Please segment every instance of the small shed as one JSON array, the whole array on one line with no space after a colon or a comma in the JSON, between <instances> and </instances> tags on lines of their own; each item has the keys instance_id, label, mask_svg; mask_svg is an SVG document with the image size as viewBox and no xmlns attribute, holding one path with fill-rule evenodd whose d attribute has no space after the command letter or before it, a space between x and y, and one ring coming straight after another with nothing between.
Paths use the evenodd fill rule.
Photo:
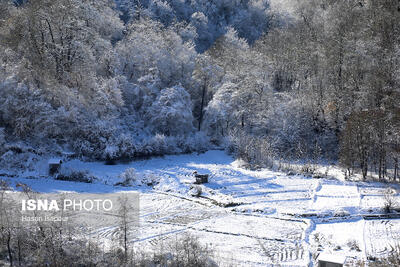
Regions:
<instances>
[{"instance_id":1,"label":"small shed","mask_svg":"<svg viewBox=\"0 0 400 267\"><path fill-rule=\"evenodd\" d=\"M203 184L208 183L208 179L209 175L207 174L198 174L196 170L193 174L194 174L196 181L195 179L195 184Z\"/></svg>"},{"instance_id":2,"label":"small shed","mask_svg":"<svg viewBox=\"0 0 400 267\"><path fill-rule=\"evenodd\" d=\"M338 254L333 254L324 252L320 254L317 259L318 263L318 267L343 267L346 262L346 256Z\"/></svg>"},{"instance_id":3,"label":"small shed","mask_svg":"<svg viewBox=\"0 0 400 267\"><path fill-rule=\"evenodd\" d=\"M48 165L49 175L53 175L59 171L61 167L62 161L62 159L56 158L51 158L50 160L49 158Z\"/></svg>"}]
</instances>

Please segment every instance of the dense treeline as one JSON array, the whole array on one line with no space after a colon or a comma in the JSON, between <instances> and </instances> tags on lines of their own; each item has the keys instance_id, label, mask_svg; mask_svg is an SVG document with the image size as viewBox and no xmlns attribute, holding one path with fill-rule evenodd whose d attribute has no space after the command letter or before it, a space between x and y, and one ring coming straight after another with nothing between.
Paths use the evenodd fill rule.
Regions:
<instances>
[{"instance_id":1,"label":"dense treeline","mask_svg":"<svg viewBox=\"0 0 400 267\"><path fill-rule=\"evenodd\" d=\"M184 39L192 39L196 45L196 51L203 52L208 49L218 37L226 33L227 27L231 27L235 29L240 37L246 39L249 43L253 43L270 27L270 14L269 10L270 4L268 0L198 0L191 1L179 0L115 0L119 9L122 11L121 15L121 19L127 22L146 16L161 23L166 26L175 25L178 34Z\"/></svg>"},{"instance_id":2,"label":"dense treeline","mask_svg":"<svg viewBox=\"0 0 400 267\"><path fill-rule=\"evenodd\" d=\"M97 159L113 159L186 152L207 149L211 144L227 145L241 157L259 164L271 163L274 158L293 159L320 159L339 160L350 174L360 169L366 177L368 171L376 171L380 177L398 177L399 145L399 105L400 5L396 0L293 1L292 13L272 11L268 1L260 0L233 1L129 0L109 1L40 0L36 1L2 1L0 5L0 49L0 128L3 158L10 158L16 149L11 144L19 140L26 140L38 147L69 147L80 154Z\"/></svg>"},{"instance_id":3,"label":"dense treeline","mask_svg":"<svg viewBox=\"0 0 400 267\"><path fill-rule=\"evenodd\" d=\"M293 32L304 45L296 44L296 55L300 57L300 63L296 58L292 60L291 67L296 66L297 72L294 81L302 88L308 88L304 91L309 99L317 131L333 131L340 144L340 160L350 172L361 167L365 179L368 170L377 171L379 178L385 177L387 167L395 169L394 178L396 178L399 153L399 108L400 92L398 74L399 69L400 19L399 1L313 1L312 3L300 5L298 9L300 22ZM327 145L321 144L324 149ZM315 8L310 9L310 4Z\"/></svg>"},{"instance_id":4,"label":"dense treeline","mask_svg":"<svg viewBox=\"0 0 400 267\"><path fill-rule=\"evenodd\" d=\"M399 118L400 92L398 74L400 67L400 7L398 1L316 1L297 2L292 18L275 22L276 27L268 32L249 49L244 43L232 43L226 36L218 41L208 53L212 55L217 65L225 70L224 82L218 89L209 107L212 112L209 116L214 133L222 135L232 130L244 132L239 135L251 141L243 151L249 150L252 154L261 141L254 141L254 137L263 139L265 150L260 160L265 162L265 155L298 158L324 158L339 159L351 174L355 170L362 169L365 178L368 170L376 171L381 179L387 175L386 168L394 169L390 177L398 178L399 139L400 135ZM243 139L235 142L243 144Z\"/></svg>"},{"instance_id":5,"label":"dense treeline","mask_svg":"<svg viewBox=\"0 0 400 267\"><path fill-rule=\"evenodd\" d=\"M17 140L43 142L39 146L48 145L63 148L68 146L80 154L99 159L112 158L131 158L135 156L187 152L205 148L208 139L202 134L194 134L194 120L192 110L198 94L198 86L194 73L196 62L200 57L195 50L192 40L183 40L172 27L166 27L148 17L143 17L125 26L119 18L119 13L111 1L89 1L67 0L51 1L41 0L27 2L18 6L6 1L1 1L1 26L0 119L8 143Z\"/></svg>"}]
</instances>

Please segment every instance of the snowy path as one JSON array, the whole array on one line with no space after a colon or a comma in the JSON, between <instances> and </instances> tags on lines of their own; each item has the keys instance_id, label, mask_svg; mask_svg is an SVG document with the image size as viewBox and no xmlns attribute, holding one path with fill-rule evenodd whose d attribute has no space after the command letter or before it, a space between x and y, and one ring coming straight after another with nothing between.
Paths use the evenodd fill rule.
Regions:
<instances>
[{"instance_id":1,"label":"snowy path","mask_svg":"<svg viewBox=\"0 0 400 267\"><path fill-rule=\"evenodd\" d=\"M172 239L185 232L193 233L216 250L221 266L263 266L276 263L289 266L308 266L314 254L323 250L363 258L367 255L382 255L389 252L395 241L400 239L400 220L363 220L363 214L373 215L380 213L383 205L383 193L386 185L376 183L366 184L324 179L313 179L301 176L288 176L282 173L268 170L252 171L241 168L240 164L222 151L210 151L204 154L169 156L111 166L107 166L100 162L84 162L77 160L67 162L65 166L79 170L88 170L99 179L95 184L87 184L44 179L8 178L14 185L18 182L26 183L39 192L71 191L97 193L107 193L125 190L135 190L141 192L140 205L140 229L131 240L131 244L150 249L155 249L168 239ZM139 184L132 188L116 187L112 185L119 181L118 175L128 168L135 168L139 177L151 175L161 178L159 184L152 188ZM210 182L202 186L202 197L193 197L190 193L193 186L193 171L210 174ZM91 234L108 240L116 237L117 225L98 229Z\"/></svg>"}]
</instances>

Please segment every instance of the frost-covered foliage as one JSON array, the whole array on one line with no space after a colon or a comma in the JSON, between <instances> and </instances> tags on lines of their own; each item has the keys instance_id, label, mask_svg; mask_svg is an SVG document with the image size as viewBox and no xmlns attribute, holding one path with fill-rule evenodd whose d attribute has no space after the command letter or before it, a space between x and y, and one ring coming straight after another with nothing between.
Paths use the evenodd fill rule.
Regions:
<instances>
[{"instance_id":1,"label":"frost-covered foliage","mask_svg":"<svg viewBox=\"0 0 400 267\"><path fill-rule=\"evenodd\" d=\"M36 169L36 166L40 160L39 153L32 148L24 145L25 144L20 144L16 143L18 144L6 145L4 149L5 153L0 156L0 169L10 170L17 171L32 171Z\"/></svg>"},{"instance_id":2,"label":"frost-covered foliage","mask_svg":"<svg viewBox=\"0 0 400 267\"><path fill-rule=\"evenodd\" d=\"M207 51L213 63L225 70L220 83L213 87L214 94L207 108L204 128L213 139L223 141L229 139L232 134L238 137L245 136L240 143L244 151L253 146L254 140L263 139L277 152L276 157L287 159L321 159L337 160L340 156L342 165L351 173L355 170L361 170L365 178L370 171L376 170L380 178L399 179L400 106L397 100L400 96L398 74L400 53L399 24L400 14L396 3L388 1L371 1L367 3L356 1L337 2L314 0L293 5L292 17L284 24L279 24L249 47L232 28ZM269 156L265 155L265 162L269 162Z\"/></svg>"},{"instance_id":3,"label":"frost-covered foliage","mask_svg":"<svg viewBox=\"0 0 400 267\"><path fill-rule=\"evenodd\" d=\"M226 82L220 87L207 107L206 112L207 116L206 118L206 122L212 133L218 136L225 136L227 131L231 128L231 124L235 124L238 120L239 110L235 108L238 106L236 102L238 89L236 84L230 82Z\"/></svg>"},{"instance_id":4,"label":"frost-covered foliage","mask_svg":"<svg viewBox=\"0 0 400 267\"><path fill-rule=\"evenodd\" d=\"M152 83L159 89L181 83L183 87L188 87L190 83L191 73L194 67L194 60L197 54L191 42L184 42L180 36L175 32L173 28L164 28L160 23L147 19L143 19L139 21L133 21L127 28L127 32L125 37L117 46L117 51L121 61L122 72L129 82L140 83L144 85Z\"/></svg>"},{"instance_id":5,"label":"frost-covered foliage","mask_svg":"<svg viewBox=\"0 0 400 267\"><path fill-rule=\"evenodd\" d=\"M69 146L80 155L96 159L116 159L194 151L207 146L207 138L194 138L194 124L192 99L197 88L193 83L192 73L195 67L196 52L190 38L183 39L174 31L185 31L187 36L193 35L189 26L175 24L169 28L147 18L132 21L125 29L114 6L108 1L85 2L72 0L61 0L53 1L42 0L23 3L16 8L11 2L2 2L1 9L8 19L0 21L1 52L0 59L0 127L2 131L1 143L8 136L18 139L34 140L39 147L51 143ZM161 8L163 3L154 1L153 8ZM1 154L8 151L2 147Z\"/></svg>"},{"instance_id":6,"label":"frost-covered foliage","mask_svg":"<svg viewBox=\"0 0 400 267\"><path fill-rule=\"evenodd\" d=\"M93 175L92 176L88 170L76 170L68 168L62 167L58 174L56 174L55 179L58 180L69 181L87 183L91 183L96 179Z\"/></svg>"},{"instance_id":7,"label":"frost-covered foliage","mask_svg":"<svg viewBox=\"0 0 400 267\"><path fill-rule=\"evenodd\" d=\"M157 132L170 136L184 135L194 131L193 122L194 121L192 111L190 96L183 87L175 86L174 87L163 89L160 93L156 100L151 106L148 111L147 116L150 127L154 127Z\"/></svg>"},{"instance_id":8,"label":"frost-covered foliage","mask_svg":"<svg viewBox=\"0 0 400 267\"><path fill-rule=\"evenodd\" d=\"M56 0L18 1L0 1L0 49L0 127L7 142L34 141L38 148L50 144L73 149L80 156L111 161L118 159L206 150L211 142L219 145L228 144L237 154L259 163L264 155L267 166L273 152L280 158L301 159L322 157L340 161L348 170L362 169L365 177L372 165L379 161L379 177L387 177L387 167L392 168L395 180L399 177L400 136L399 77L400 34L398 5L388 1L378 0L364 4L357 1L305 1L294 4L291 12L285 14L271 13L267 0L192 0L138 0L98 1ZM8 149L1 149L0 154L7 153Z\"/></svg>"},{"instance_id":9,"label":"frost-covered foliage","mask_svg":"<svg viewBox=\"0 0 400 267\"><path fill-rule=\"evenodd\" d=\"M196 197L200 197L202 193L202 187L198 185L194 186L190 189L188 193L192 196Z\"/></svg>"},{"instance_id":10,"label":"frost-covered foliage","mask_svg":"<svg viewBox=\"0 0 400 267\"><path fill-rule=\"evenodd\" d=\"M137 185L142 186L142 185L149 186L153 186L159 183L160 181L160 177L155 174L151 173L141 174L139 175L134 168L128 168L123 172L119 175L120 181L115 184L115 185L128 187Z\"/></svg>"},{"instance_id":11,"label":"frost-covered foliage","mask_svg":"<svg viewBox=\"0 0 400 267\"><path fill-rule=\"evenodd\" d=\"M124 171L124 172L120 174L120 178L123 180L119 184L123 186L130 186L134 185L138 178L138 174L137 176L136 171L134 168L129 168Z\"/></svg>"},{"instance_id":12,"label":"frost-covered foliage","mask_svg":"<svg viewBox=\"0 0 400 267\"><path fill-rule=\"evenodd\" d=\"M141 17L146 16L160 22L165 26L169 26L175 23L183 23L195 29L196 35L192 35L192 39L196 44L197 51L202 52L206 50L213 44L215 40L226 32L229 26L236 29L240 37L244 38L250 43L252 43L268 30L270 22L269 6L269 1L265 0L252 0L248 1L230 0L215 0L211 1L199 0L190 1L176 0L115 0L119 8L123 13L123 17L125 21L137 19Z\"/></svg>"}]
</instances>

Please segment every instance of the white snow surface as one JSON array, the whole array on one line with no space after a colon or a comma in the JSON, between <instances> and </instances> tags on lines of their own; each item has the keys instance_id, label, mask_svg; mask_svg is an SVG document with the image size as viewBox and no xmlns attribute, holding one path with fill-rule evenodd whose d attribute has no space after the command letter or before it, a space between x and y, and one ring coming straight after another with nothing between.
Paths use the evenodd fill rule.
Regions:
<instances>
[{"instance_id":1,"label":"white snow surface","mask_svg":"<svg viewBox=\"0 0 400 267\"><path fill-rule=\"evenodd\" d=\"M0 177L9 181L14 187L18 183L27 183L34 191L50 193L68 191L94 193L106 193L133 190L140 192L140 228L130 241L132 245L152 250L165 241L187 232L197 235L201 242L209 245L216 250L216 261L221 266L266 266L278 264L285 266L308 266L316 263L314 259L321 253L333 253L353 259L365 259L368 255L381 256L389 253L391 248L400 238L400 219L381 219L372 217L383 213L384 192L387 185L378 183L359 183L330 179L314 179L298 175L289 176L284 173L265 169L254 171L242 168L241 164L223 151L215 150L200 154L168 156L114 165L106 165L102 162L86 162L75 159L63 163L61 167L76 170L86 170L97 179L91 184L55 180L49 177L43 177L43 166L39 166L36 172L31 172L14 177ZM113 186L121 181L120 174L129 168L134 168L137 177L132 187ZM118 226L116 226L98 230L95 234L106 240L112 238ZM193 185L195 172L209 175L209 183L201 185ZM192 196L191 190L196 186L201 188L201 197ZM399 202L399 186L390 185L398 191L394 197ZM149 187L145 181L155 180L159 182ZM365 215L372 216L367 221Z\"/></svg>"}]
</instances>

